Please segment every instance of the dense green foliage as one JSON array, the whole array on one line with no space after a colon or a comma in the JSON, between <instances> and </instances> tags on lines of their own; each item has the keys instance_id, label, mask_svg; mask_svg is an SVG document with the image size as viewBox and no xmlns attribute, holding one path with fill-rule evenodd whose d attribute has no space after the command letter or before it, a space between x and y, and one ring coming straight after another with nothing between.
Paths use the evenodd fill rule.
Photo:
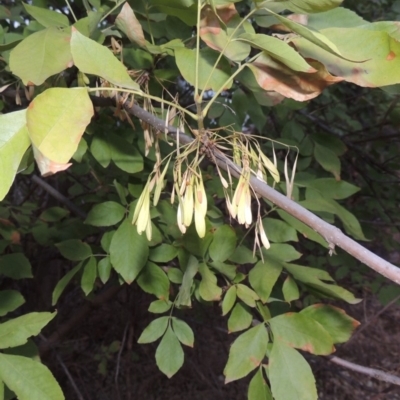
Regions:
<instances>
[{"instance_id":1,"label":"dense green foliage","mask_svg":"<svg viewBox=\"0 0 400 400\"><path fill-rule=\"evenodd\" d=\"M219 0L83 1L33 0L31 4L9 2L0 8L0 96L0 269L5 285L12 280L31 278L40 269L36 261L42 251L70 261L71 266L52 291L52 303L54 307L72 281L90 298L109 286L137 283L141 290L155 297L148 310L155 317L138 338L139 344L159 341L154 360L165 375L171 378L184 364L184 347L196 345L191 326L174 312L198 302L208 305L218 301L230 332L241 332L233 342L224 372L226 383L251 375L247 398L286 400L318 398L313 373L300 351L326 356L349 339L358 322L332 304L338 299L353 305L359 301L352 292L338 285L335 280L349 277L355 291L362 286L379 293L383 302L391 300L399 291L381 278L369 279L365 267L353 268L357 262L340 250L332 248L325 237L259 195L249 182L253 175L361 242L376 236L368 224L364 230L357 216L368 222L393 222L399 195L389 179L397 180L398 148L388 143L387 121L398 123L399 33L394 22L368 22L349 8L381 20L385 14L348 0L346 9L340 0L237 1ZM26 301L17 290L0 290L0 316L16 311L0 325L0 363L0 399L14 396L6 387L22 399L55 400L65 398L48 369L37 361L31 338L56 316L49 312L18 314L18 308ZM31 194L32 180L49 190L36 175L36 169L49 178L56 187L55 202L42 193ZM240 168L235 171L216 165L216 154L229 158ZM392 251L395 230L386 229L384 239L385 251ZM155 117L153 123L137 118L134 103ZM396 19L400 11L398 1L386 17ZM14 353L11 349L28 343L32 346ZM371 126L380 134L368 137ZM382 173L395 177L382 181Z\"/></svg>"}]
</instances>

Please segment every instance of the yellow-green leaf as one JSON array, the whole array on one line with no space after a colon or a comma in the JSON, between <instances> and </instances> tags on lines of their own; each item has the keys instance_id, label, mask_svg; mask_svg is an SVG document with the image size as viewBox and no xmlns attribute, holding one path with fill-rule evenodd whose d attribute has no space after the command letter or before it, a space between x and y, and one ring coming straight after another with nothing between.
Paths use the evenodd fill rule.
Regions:
<instances>
[{"instance_id":1,"label":"yellow-green leaf","mask_svg":"<svg viewBox=\"0 0 400 400\"><path fill-rule=\"evenodd\" d=\"M20 163L25 152L28 148L30 143L28 133L26 126L26 113L24 109L20 111L13 112L6 114L0 115L0 190L0 200L3 199L9 190L13 182Z\"/></svg>"},{"instance_id":2,"label":"yellow-green leaf","mask_svg":"<svg viewBox=\"0 0 400 400\"><path fill-rule=\"evenodd\" d=\"M76 88L72 89L60 88L51 88L36 97L29 106L27 112L27 125L32 142L44 156L57 163L65 163L69 161L77 149L81 138L94 113L92 104L85 88Z\"/></svg>"},{"instance_id":3,"label":"yellow-green leaf","mask_svg":"<svg viewBox=\"0 0 400 400\"><path fill-rule=\"evenodd\" d=\"M32 83L36 85L41 85L47 78L64 70L72 66L72 58L70 48L70 33L53 27L48 28L34 33L26 38L13 49L10 54L10 68L13 74L21 78L24 84Z\"/></svg>"},{"instance_id":4,"label":"yellow-green leaf","mask_svg":"<svg viewBox=\"0 0 400 400\"><path fill-rule=\"evenodd\" d=\"M73 27L72 31L71 42L71 51L74 63L79 70L87 74L90 74L98 76L113 84L125 88L140 91L139 85L131 79L125 67L106 47L83 35Z\"/></svg>"}]
</instances>

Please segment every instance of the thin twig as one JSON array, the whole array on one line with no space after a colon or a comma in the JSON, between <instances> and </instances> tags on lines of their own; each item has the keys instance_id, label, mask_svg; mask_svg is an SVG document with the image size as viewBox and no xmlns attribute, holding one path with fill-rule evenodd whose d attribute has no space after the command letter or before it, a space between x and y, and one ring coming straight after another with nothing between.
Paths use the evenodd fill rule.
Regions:
<instances>
[{"instance_id":1,"label":"thin twig","mask_svg":"<svg viewBox=\"0 0 400 400\"><path fill-rule=\"evenodd\" d=\"M86 220L87 214L80 209L72 202L69 199L59 192L53 187L46 182L41 178L36 175L32 175L32 179L36 184L40 186L47 192L52 196L63 204L74 213L78 216Z\"/></svg>"},{"instance_id":2,"label":"thin twig","mask_svg":"<svg viewBox=\"0 0 400 400\"><path fill-rule=\"evenodd\" d=\"M115 383L117 391L118 397L119 400L120 398L120 394L118 378L120 369L120 365L121 357L122 352L125 345L126 338L128 330L130 323L130 321L129 320L126 324L124 331L122 340L118 354L117 358L117 362L115 376Z\"/></svg>"},{"instance_id":3,"label":"thin twig","mask_svg":"<svg viewBox=\"0 0 400 400\"><path fill-rule=\"evenodd\" d=\"M331 362L351 370L371 377L379 380L400 386L400 377L387 373L383 371L372 368L366 367L347 361L335 356L329 357L328 358Z\"/></svg>"}]
</instances>

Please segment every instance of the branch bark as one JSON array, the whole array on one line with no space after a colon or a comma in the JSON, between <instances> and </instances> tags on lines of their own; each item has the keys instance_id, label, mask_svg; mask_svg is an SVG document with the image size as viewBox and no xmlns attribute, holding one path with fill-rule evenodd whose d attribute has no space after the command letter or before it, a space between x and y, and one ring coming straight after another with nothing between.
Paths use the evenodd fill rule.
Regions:
<instances>
[{"instance_id":1,"label":"branch bark","mask_svg":"<svg viewBox=\"0 0 400 400\"><path fill-rule=\"evenodd\" d=\"M347 236L338 228L329 224L306 209L269 186L264 182L253 176L250 181L254 191L259 195L270 201L313 229L323 237L327 241L330 246L338 246L372 269L395 283L400 284L400 269L394 265L388 262ZM178 135L180 144L187 144L195 140L184 133L178 131L175 127L170 126L166 127L165 121L158 118L145 110L136 104L130 106L126 103L124 107L127 112L148 123L158 130L162 132L168 131L169 136L176 140ZM236 165L228 158L221 153L213 152L214 158L210 160L214 162L223 170L228 171L235 177L239 177L242 169Z\"/></svg>"},{"instance_id":2,"label":"branch bark","mask_svg":"<svg viewBox=\"0 0 400 400\"><path fill-rule=\"evenodd\" d=\"M345 360L335 356L333 356L328 358L331 362L341 366L345 368L362 374L367 375L376 379L396 385L400 386L400 377L390 374L380 370L359 365Z\"/></svg>"}]
</instances>

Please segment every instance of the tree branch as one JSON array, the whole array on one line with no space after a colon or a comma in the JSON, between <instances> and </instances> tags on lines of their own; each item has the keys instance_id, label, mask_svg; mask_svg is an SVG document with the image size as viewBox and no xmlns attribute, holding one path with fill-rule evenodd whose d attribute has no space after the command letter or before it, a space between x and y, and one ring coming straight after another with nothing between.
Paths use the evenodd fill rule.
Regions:
<instances>
[{"instance_id":1,"label":"tree branch","mask_svg":"<svg viewBox=\"0 0 400 400\"><path fill-rule=\"evenodd\" d=\"M393 375L377 369L362 366L345 360L335 356L331 356L333 357L328 357L331 362L353 371L367 375L379 380L383 381L400 386L400 377Z\"/></svg>"},{"instance_id":2,"label":"tree branch","mask_svg":"<svg viewBox=\"0 0 400 400\"><path fill-rule=\"evenodd\" d=\"M372 269L395 283L400 284L400 269L394 265L386 261L352 239L348 237L339 229L329 224L309 211L280 193L265 183L254 176L250 177L250 183L257 194L270 201L313 229L323 237L332 246L338 246ZM178 133L180 144L187 144L195 140L184 133L178 132L177 128L170 126L166 127L165 121L158 118L152 114L146 111L136 104L132 106L125 104L124 107L127 112L148 123L158 130L164 133L167 127L169 135L176 140ZM213 159L210 160L215 163L222 169L229 172L232 176L239 177L242 169L236 165L228 158L220 152L213 151Z\"/></svg>"}]
</instances>

